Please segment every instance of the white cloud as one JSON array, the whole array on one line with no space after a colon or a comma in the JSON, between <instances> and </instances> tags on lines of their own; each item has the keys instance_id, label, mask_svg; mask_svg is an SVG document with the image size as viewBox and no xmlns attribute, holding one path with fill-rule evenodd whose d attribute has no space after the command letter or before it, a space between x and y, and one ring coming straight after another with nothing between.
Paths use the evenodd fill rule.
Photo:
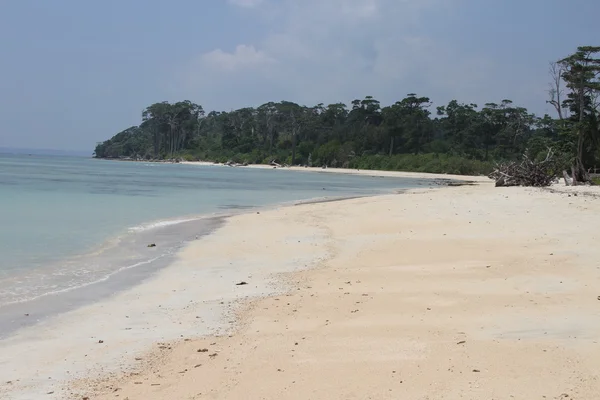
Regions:
<instances>
[{"instance_id":1,"label":"white cloud","mask_svg":"<svg viewBox=\"0 0 600 400\"><path fill-rule=\"evenodd\" d=\"M229 3L238 6L247 8L251 8L256 7L262 4L264 0L228 0Z\"/></svg>"},{"instance_id":2,"label":"white cloud","mask_svg":"<svg viewBox=\"0 0 600 400\"><path fill-rule=\"evenodd\" d=\"M275 60L262 51L258 51L255 47L241 44L237 46L233 52L229 53L219 49L201 55L200 60L200 67L207 67L216 69L218 71L228 73L228 72L243 71L250 69L268 65L275 62Z\"/></svg>"},{"instance_id":3,"label":"white cloud","mask_svg":"<svg viewBox=\"0 0 600 400\"><path fill-rule=\"evenodd\" d=\"M198 56L181 75L182 92L209 108L227 109L260 104L269 101L289 100L309 105L342 101L348 103L353 99L371 95L388 104L400 99L410 92L428 96L439 104L454 98L466 102L488 100L493 102L494 85L498 85L496 66L487 59L458 49L445 41L444 35L430 36L426 27L443 20L453 4L462 0L265 0L263 6L252 11L252 17L265 22L271 33L255 43L238 45L233 51L218 49ZM257 5L261 1L251 0L229 0L238 5L248 7ZM430 19L432 15L438 18L435 22Z\"/></svg>"}]
</instances>

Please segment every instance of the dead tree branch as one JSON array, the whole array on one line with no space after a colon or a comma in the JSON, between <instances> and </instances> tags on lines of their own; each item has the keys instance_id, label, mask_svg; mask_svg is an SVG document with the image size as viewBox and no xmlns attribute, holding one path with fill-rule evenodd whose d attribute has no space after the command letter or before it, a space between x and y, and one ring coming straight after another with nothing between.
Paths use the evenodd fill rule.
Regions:
<instances>
[{"instance_id":1,"label":"dead tree branch","mask_svg":"<svg viewBox=\"0 0 600 400\"><path fill-rule=\"evenodd\" d=\"M497 186L528 186L543 187L551 185L555 180L559 172L558 163L554 157L554 152L550 148L544 161L537 161L531 160L526 154L520 162L515 161L499 164L489 176L491 179L495 180Z\"/></svg>"}]
</instances>

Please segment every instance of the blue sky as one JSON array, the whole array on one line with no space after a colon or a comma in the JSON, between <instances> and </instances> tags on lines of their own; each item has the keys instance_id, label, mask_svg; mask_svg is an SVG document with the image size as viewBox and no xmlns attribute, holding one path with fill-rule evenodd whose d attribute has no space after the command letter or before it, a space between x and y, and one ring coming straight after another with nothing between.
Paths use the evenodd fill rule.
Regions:
<instances>
[{"instance_id":1,"label":"blue sky","mask_svg":"<svg viewBox=\"0 0 600 400\"><path fill-rule=\"evenodd\" d=\"M1 0L0 4L0 147L45 148L92 151L95 143L139 122L143 108L156 101L190 99L207 109L227 110L286 99L310 106L319 103L346 102L372 94L386 106L412 92L432 98L436 106L455 98L463 102L498 102L507 98L539 114L553 112L545 103L548 84L548 62L572 53L578 45L600 45L600 2L592 0L355 0L110 0L94 2L77 0Z\"/></svg>"}]
</instances>

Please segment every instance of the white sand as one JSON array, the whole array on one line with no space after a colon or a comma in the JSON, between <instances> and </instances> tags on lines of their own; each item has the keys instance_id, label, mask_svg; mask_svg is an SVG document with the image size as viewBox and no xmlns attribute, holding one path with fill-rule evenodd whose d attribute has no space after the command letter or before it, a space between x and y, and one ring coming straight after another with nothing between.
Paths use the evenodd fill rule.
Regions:
<instances>
[{"instance_id":1,"label":"white sand","mask_svg":"<svg viewBox=\"0 0 600 400\"><path fill-rule=\"evenodd\" d=\"M10 399L83 399L240 399L404 398L411 399L566 399L595 399L600 391L600 249L597 232L600 225L600 203L595 197L521 188L494 188L490 182L476 186L415 190L405 194L296 206L232 217L217 233L191 244L174 264L143 284L104 302L72 312L0 343L0 397ZM276 292L272 296L233 308L227 301ZM227 331L235 309L239 318L236 331ZM249 285L234 285L244 279Z\"/></svg>"},{"instance_id":2,"label":"white sand","mask_svg":"<svg viewBox=\"0 0 600 400\"><path fill-rule=\"evenodd\" d=\"M307 172L326 173L347 174L380 177L395 177L406 178L429 179L449 179L465 181L482 182L490 182L489 178L482 176L470 176L447 174L437 174L413 172L394 171L366 170L338 168L299 167L274 167L269 165L259 164L254 164L246 166L240 166L232 167L221 164L216 164L210 162L199 161L195 162L181 162L181 164L188 165L207 166L233 168L268 169L282 171L296 171Z\"/></svg>"}]
</instances>

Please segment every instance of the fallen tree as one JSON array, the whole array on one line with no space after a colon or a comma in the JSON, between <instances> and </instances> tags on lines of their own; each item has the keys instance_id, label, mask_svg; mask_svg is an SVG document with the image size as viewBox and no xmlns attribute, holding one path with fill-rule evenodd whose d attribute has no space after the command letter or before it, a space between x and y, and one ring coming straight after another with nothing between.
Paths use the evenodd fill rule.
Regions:
<instances>
[{"instance_id":1,"label":"fallen tree","mask_svg":"<svg viewBox=\"0 0 600 400\"><path fill-rule=\"evenodd\" d=\"M541 161L535 161L531 159L525 154L521 161L508 162L497 165L493 172L488 175L491 179L495 180L496 186L526 186L543 187L551 185L556 179L560 170L559 166L559 162L555 159L553 150L549 149L545 159Z\"/></svg>"}]
</instances>

